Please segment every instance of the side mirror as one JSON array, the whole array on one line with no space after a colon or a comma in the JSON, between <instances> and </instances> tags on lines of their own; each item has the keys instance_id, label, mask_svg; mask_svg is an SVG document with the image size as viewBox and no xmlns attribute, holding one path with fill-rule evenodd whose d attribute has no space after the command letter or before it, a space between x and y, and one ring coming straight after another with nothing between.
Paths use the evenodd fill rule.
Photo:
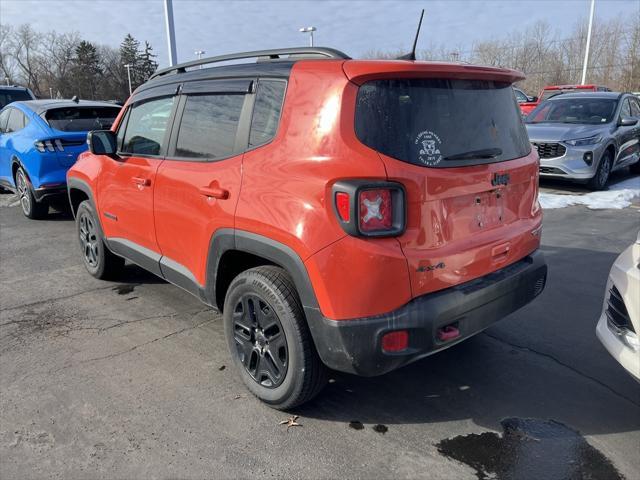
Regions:
<instances>
[{"instance_id":1,"label":"side mirror","mask_svg":"<svg viewBox=\"0 0 640 480\"><path fill-rule=\"evenodd\" d=\"M638 123L638 119L637 118L627 117L621 117L618 122L618 126L633 126L637 124Z\"/></svg>"},{"instance_id":2,"label":"side mirror","mask_svg":"<svg viewBox=\"0 0 640 480\"><path fill-rule=\"evenodd\" d=\"M87 142L90 152L97 155L105 155L112 156L116 154L117 150L117 144L116 135L111 130L97 130L95 131L90 131L87 136Z\"/></svg>"},{"instance_id":3,"label":"side mirror","mask_svg":"<svg viewBox=\"0 0 640 480\"><path fill-rule=\"evenodd\" d=\"M538 100L538 96L531 96L533 97L529 97L529 102L537 102Z\"/></svg>"}]
</instances>

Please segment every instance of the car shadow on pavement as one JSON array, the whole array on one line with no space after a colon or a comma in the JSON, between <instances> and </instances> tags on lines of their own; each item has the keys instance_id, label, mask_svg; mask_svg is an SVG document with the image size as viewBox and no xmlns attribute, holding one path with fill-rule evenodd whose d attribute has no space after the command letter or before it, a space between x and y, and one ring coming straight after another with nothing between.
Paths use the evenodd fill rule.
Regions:
<instances>
[{"instance_id":1,"label":"car shadow on pavement","mask_svg":"<svg viewBox=\"0 0 640 480\"><path fill-rule=\"evenodd\" d=\"M510 417L531 418L559 421L585 434L618 433L640 429L640 387L604 349L595 336L595 327L599 317L609 269L617 255L611 252L572 248L545 247L544 251L549 265L549 277L545 292L534 302L473 338L386 375L370 378L332 372L330 384L316 399L294 411L297 415L346 423L357 421L366 425L384 424L391 429L393 424L450 422L471 420L482 427L500 430L500 420Z\"/></svg>"}]
</instances>

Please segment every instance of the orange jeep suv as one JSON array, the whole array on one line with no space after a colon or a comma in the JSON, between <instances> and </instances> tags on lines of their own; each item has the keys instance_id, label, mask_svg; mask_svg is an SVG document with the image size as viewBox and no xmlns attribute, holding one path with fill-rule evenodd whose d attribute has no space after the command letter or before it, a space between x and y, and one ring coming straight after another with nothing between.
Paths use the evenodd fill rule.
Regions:
<instances>
[{"instance_id":1,"label":"orange jeep suv","mask_svg":"<svg viewBox=\"0 0 640 480\"><path fill-rule=\"evenodd\" d=\"M312 398L325 384L328 368L368 376L379 375L451 346L479 332L531 301L544 289L547 269L540 247L542 214L538 200L538 156L530 145L511 87L523 74L512 70L447 63L353 60L337 50L313 47L251 52L203 59L161 70L133 93L110 131L93 131L88 138L89 148L68 173L68 189L86 269L98 279L115 275L127 259L182 288L222 312L231 357L246 386L258 397L275 408L289 409ZM255 62L228 62L256 58Z\"/></svg>"}]
</instances>

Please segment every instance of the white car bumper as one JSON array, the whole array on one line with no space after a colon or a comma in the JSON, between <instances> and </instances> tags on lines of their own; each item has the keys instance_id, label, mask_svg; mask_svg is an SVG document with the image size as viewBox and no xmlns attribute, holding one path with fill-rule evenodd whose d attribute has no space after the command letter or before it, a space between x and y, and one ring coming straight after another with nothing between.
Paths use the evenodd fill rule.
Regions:
<instances>
[{"instance_id":1,"label":"white car bumper","mask_svg":"<svg viewBox=\"0 0 640 480\"><path fill-rule=\"evenodd\" d=\"M605 295L602 312L596 328L597 337L609 352L636 380L640 381L640 243L636 242L622 253L616 260L611 269ZM615 326L624 318L631 328ZM621 308L620 302L613 297L619 295L625 306ZM611 293L615 287L615 293ZM613 316L615 323L611 320Z\"/></svg>"}]
</instances>

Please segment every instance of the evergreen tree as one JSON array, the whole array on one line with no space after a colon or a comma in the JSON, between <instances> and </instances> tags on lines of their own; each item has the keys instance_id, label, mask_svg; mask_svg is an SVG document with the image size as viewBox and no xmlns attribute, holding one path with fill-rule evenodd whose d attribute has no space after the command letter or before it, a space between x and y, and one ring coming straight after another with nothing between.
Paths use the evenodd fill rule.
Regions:
<instances>
[{"instance_id":1,"label":"evergreen tree","mask_svg":"<svg viewBox=\"0 0 640 480\"><path fill-rule=\"evenodd\" d=\"M81 41L75 49L75 56L73 60L74 81L73 82L76 91L74 94L81 98L95 99L97 87L101 73L100 60L96 47L88 41Z\"/></svg>"},{"instance_id":2,"label":"evergreen tree","mask_svg":"<svg viewBox=\"0 0 640 480\"><path fill-rule=\"evenodd\" d=\"M131 85L134 91L143 81L142 75L140 71L140 60L141 56L140 47L140 43L131 34L127 34L120 46L120 56L122 65L130 65ZM125 81L127 81L127 75L126 68L123 68Z\"/></svg>"},{"instance_id":3,"label":"evergreen tree","mask_svg":"<svg viewBox=\"0 0 640 480\"><path fill-rule=\"evenodd\" d=\"M152 53L152 47L147 40L145 42L145 46L144 50L140 56L139 61L139 69L141 77L143 82L149 79L150 76L156 71L158 67L158 63L154 59L158 56Z\"/></svg>"}]
</instances>

